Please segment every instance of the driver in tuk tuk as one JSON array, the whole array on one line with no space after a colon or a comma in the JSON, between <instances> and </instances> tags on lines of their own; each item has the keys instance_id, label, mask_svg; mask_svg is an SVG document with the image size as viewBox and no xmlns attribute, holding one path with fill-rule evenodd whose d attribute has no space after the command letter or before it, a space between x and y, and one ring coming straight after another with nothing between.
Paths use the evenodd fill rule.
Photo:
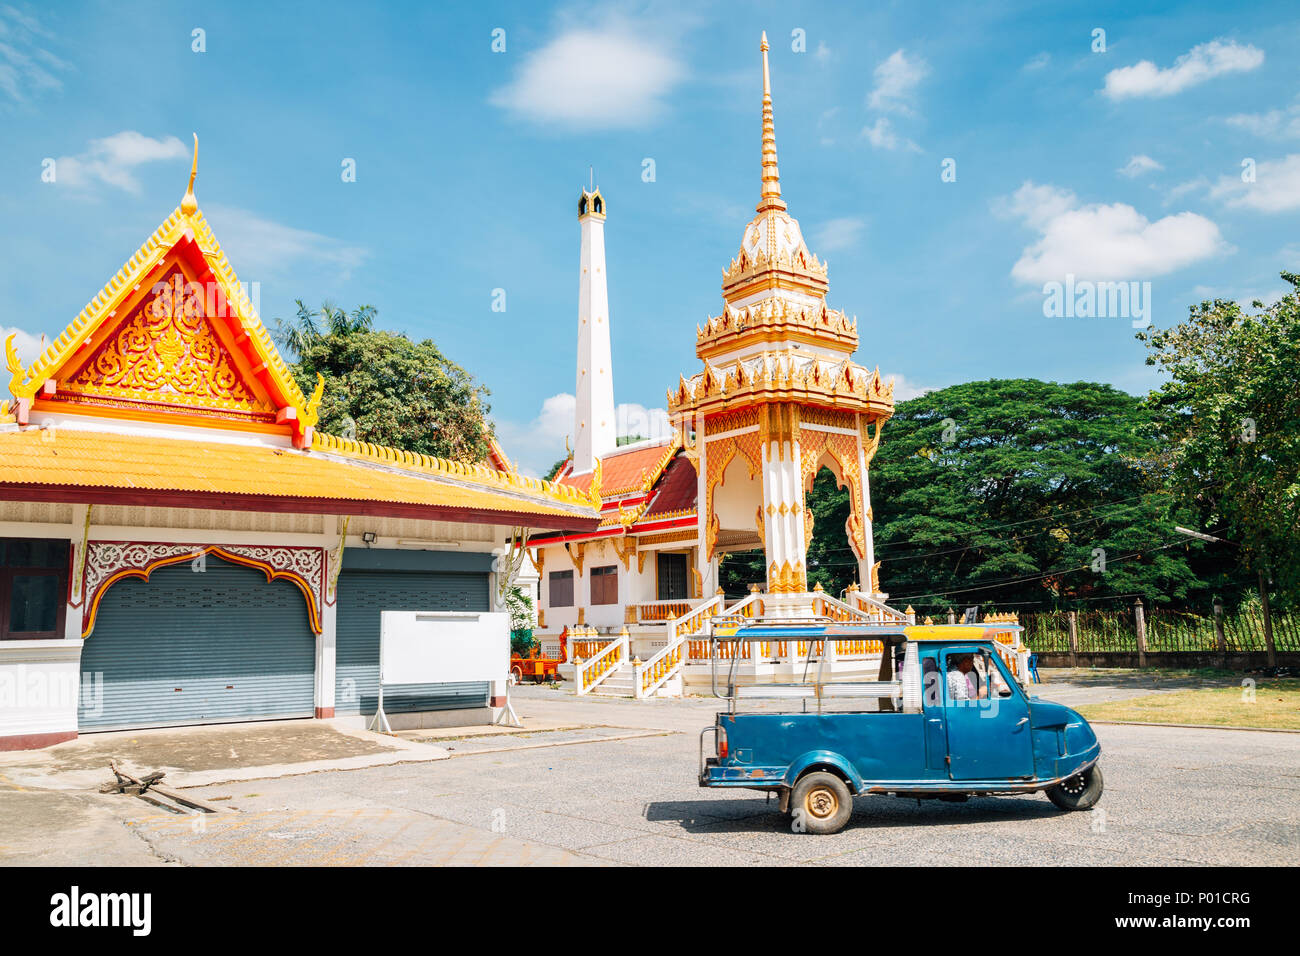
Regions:
<instances>
[{"instance_id":1,"label":"driver in tuk tuk","mask_svg":"<svg viewBox=\"0 0 1300 956\"><path fill-rule=\"evenodd\" d=\"M983 689L974 665L973 654L962 654L949 659L949 667L947 682L950 698L954 700L964 700L977 699L983 696Z\"/></svg>"}]
</instances>

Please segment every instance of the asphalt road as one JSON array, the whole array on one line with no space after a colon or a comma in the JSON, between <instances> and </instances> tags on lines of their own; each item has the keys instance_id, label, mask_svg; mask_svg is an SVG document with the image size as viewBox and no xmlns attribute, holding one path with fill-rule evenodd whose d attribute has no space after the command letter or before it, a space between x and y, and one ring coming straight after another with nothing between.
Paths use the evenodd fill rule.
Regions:
<instances>
[{"instance_id":1,"label":"asphalt road","mask_svg":"<svg viewBox=\"0 0 1300 956\"><path fill-rule=\"evenodd\" d=\"M444 761L312 774L204 788L195 792L238 806L241 812L198 821L155 810L131 798L98 797L159 863L284 865L465 863L694 865L1089 864L1095 865L1300 864L1300 735L1101 725L1106 793L1094 812L1062 814L1043 796L987 798L956 804L883 797L857 798L850 826L833 837L791 833L761 794L702 790L695 785L696 739L680 733L493 753L470 753Z\"/></svg>"}]
</instances>

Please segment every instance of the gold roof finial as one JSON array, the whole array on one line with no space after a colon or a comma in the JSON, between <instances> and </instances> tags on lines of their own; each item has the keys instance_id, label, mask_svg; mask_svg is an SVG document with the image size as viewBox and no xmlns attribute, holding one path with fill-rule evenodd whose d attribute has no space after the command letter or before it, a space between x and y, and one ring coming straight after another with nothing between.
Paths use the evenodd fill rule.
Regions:
<instances>
[{"instance_id":1,"label":"gold roof finial","mask_svg":"<svg viewBox=\"0 0 1300 956\"><path fill-rule=\"evenodd\" d=\"M787 206L781 198L769 75L768 54L769 44L764 30L760 45L763 67L762 140L762 188L760 201L756 210L760 212L770 209L784 210Z\"/></svg>"},{"instance_id":2,"label":"gold roof finial","mask_svg":"<svg viewBox=\"0 0 1300 956\"><path fill-rule=\"evenodd\" d=\"M193 133L194 145L192 168L187 189L181 204L181 211L190 216L198 211L198 207L194 192L194 184L197 173L197 159L198 145L197 134Z\"/></svg>"}]
</instances>

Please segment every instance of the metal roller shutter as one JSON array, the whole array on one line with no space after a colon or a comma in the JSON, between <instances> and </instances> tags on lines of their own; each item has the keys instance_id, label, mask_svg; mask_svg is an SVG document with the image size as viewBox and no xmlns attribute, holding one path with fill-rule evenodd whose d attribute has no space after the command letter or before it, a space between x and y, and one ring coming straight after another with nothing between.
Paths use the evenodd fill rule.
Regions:
<instances>
[{"instance_id":1,"label":"metal roller shutter","mask_svg":"<svg viewBox=\"0 0 1300 956\"><path fill-rule=\"evenodd\" d=\"M377 708L380 611L490 611L489 575L481 573L437 572L345 571L339 577L336 628L336 715L373 714ZM397 713L487 706L491 686L486 682L409 685L385 689L385 712Z\"/></svg>"},{"instance_id":2,"label":"metal roller shutter","mask_svg":"<svg viewBox=\"0 0 1300 956\"><path fill-rule=\"evenodd\" d=\"M130 578L114 583L101 602L94 631L85 642L81 658L82 688L78 722L82 728L111 729L310 716L314 713L315 642L301 591L286 581L268 583L262 572L212 559L201 574L185 564L157 569L148 581Z\"/></svg>"}]
</instances>

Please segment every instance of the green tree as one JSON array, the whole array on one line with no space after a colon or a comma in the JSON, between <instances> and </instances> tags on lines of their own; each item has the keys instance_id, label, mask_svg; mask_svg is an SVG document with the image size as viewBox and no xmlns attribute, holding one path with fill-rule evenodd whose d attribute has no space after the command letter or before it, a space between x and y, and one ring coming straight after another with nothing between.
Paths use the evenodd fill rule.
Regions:
<instances>
[{"instance_id":1,"label":"green tree","mask_svg":"<svg viewBox=\"0 0 1300 956\"><path fill-rule=\"evenodd\" d=\"M1138 596L1155 603L1184 602L1194 595L1208 603L1207 587L1192 565L1201 547L1176 534L1168 517L1159 460L1160 442L1149 434L1151 415L1140 399L1107 385L1085 382L1062 384L1020 378L954 385L899 404L872 468L872 494L882 585L893 595L929 612L947 605L1072 606L1088 600Z\"/></svg>"},{"instance_id":2,"label":"green tree","mask_svg":"<svg viewBox=\"0 0 1300 956\"><path fill-rule=\"evenodd\" d=\"M306 395L315 390L318 372L325 380L318 427L323 431L439 457L480 462L488 456L487 391L467 371L444 356L431 339L413 342L403 334L374 329L376 310L364 305L350 313L326 303L317 314L298 301L298 316L288 323L277 319L277 339L297 357L290 370Z\"/></svg>"},{"instance_id":3,"label":"green tree","mask_svg":"<svg viewBox=\"0 0 1300 956\"><path fill-rule=\"evenodd\" d=\"M1271 622L1268 618L1270 578L1284 599L1293 603L1300 594L1300 552L1294 541L1300 526L1300 275L1281 273L1293 290L1266 309L1258 300L1251 315L1231 301L1206 301L1190 308L1188 320L1165 330L1149 330L1136 336L1148 346L1147 364L1158 366L1170 379L1148 399L1158 416L1158 428L1168 445L1167 482L1175 501L1196 515L1206 529L1238 545L1236 552L1241 565L1256 573L1266 616L1266 634L1271 648Z\"/></svg>"}]
</instances>

